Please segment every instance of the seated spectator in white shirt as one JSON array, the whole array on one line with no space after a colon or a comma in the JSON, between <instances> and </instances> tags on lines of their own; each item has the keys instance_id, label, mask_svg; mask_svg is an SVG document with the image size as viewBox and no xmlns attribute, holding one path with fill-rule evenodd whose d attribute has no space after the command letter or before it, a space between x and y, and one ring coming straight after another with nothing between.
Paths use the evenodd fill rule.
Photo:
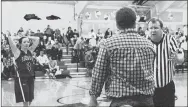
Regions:
<instances>
[{"instance_id":1,"label":"seated spectator in white shirt","mask_svg":"<svg viewBox=\"0 0 188 107\"><path fill-rule=\"evenodd\" d=\"M96 40L96 35L93 29L92 28L90 33L89 31L88 38L89 40L91 37L92 39L93 35Z\"/></svg>"},{"instance_id":2,"label":"seated spectator in white shirt","mask_svg":"<svg viewBox=\"0 0 188 107\"><path fill-rule=\"evenodd\" d=\"M38 61L41 67L40 67L44 73L48 72L49 66L48 65L49 61L46 55L45 56L43 51L40 51L40 55L37 57L37 61Z\"/></svg>"},{"instance_id":3,"label":"seated spectator in white shirt","mask_svg":"<svg viewBox=\"0 0 188 107\"><path fill-rule=\"evenodd\" d=\"M48 63L49 61L47 56L43 54L45 53L42 51L40 51L40 54L37 58L37 59L41 65L48 65Z\"/></svg>"},{"instance_id":4,"label":"seated spectator in white shirt","mask_svg":"<svg viewBox=\"0 0 188 107\"><path fill-rule=\"evenodd\" d=\"M84 38L83 37L79 37L77 40L75 46L74 44L74 49L77 50L83 49L84 45Z\"/></svg>"},{"instance_id":5,"label":"seated spectator in white shirt","mask_svg":"<svg viewBox=\"0 0 188 107\"><path fill-rule=\"evenodd\" d=\"M89 40L89 44L92 46L90 47L96 47L96 40L94 36L91 36L93 37Z\"/></svg>"},{"instance_id":6,"label":"seated spectator in white shirt","mask_svg":"<svg viewBox=\"0 0 188 107\"><path fill-rule=\"evenodd\" d=\"M46 55L45 56L43 51L40 51L40 55L36 58L38 63L40 64L38 66L40 70L42 70L43 73L48 75L49 73L48 74L49 68L48 64L49 62L49 61Z\"/></svg>"}]
</instances>

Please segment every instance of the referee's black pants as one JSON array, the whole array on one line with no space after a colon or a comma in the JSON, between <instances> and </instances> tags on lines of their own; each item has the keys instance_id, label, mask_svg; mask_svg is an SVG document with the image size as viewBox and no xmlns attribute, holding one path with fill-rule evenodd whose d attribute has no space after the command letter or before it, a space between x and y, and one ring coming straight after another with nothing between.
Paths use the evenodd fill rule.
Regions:
<instances>
[{"instance_id":1,"label":"referee's black pants","mask_svg":"<svg viewBox=\"0 0 188 107\"><path fill-rule=\"evenodd\" d=\"M169 83L164 87L160 88L155 88L153 100L154 104L155 107L175 107L175 86L174 81L172 81Z\"/></svg>"}]
</instances>

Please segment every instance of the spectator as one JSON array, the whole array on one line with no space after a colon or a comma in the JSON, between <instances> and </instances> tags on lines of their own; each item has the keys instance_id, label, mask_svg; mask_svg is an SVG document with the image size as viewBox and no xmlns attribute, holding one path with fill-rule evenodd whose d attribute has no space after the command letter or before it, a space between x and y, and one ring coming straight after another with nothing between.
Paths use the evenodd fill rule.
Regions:
<instances>
[{"instance_id":1,"label":"spectator","mask_svg":"<svg viewBox=\"0 0 188 107\"><path fill-rule=\"evenodd\" d=\"M77 39L79 37L79 33L78 32L75 28L74 31L74 36L75 34Z\"/></svg>"},{"instance_id":2,"label":"spectator","mask_svg":"<svg viewBox=\"0 0 188 107\"><path fill-rule=\"evenodd\" d=\"M57 38L58 42L61 42L62 36L61 35L61 31L58 29L56 29L54 35L56 40Z\"/></svg>"},{"instance_id":3,"label":"spectator","mask_svg":"<svg viewBox=\"0 0 188 107\"><path fill-rule=\"evenodd\" d=\"M90 30L92 31L88 33L88 39L91 39L94 35L95 40L96 39L96 35L93 29Z\"/></svg>"},{"instance_id":4,"label":"spectator","mask_svg":"<svg viewBox=\"0 0 188 107\"><path fill-rule=\"evenodd\" d=\"M112 32L109 27L105 32L104 38L108 38L112 36Z\"/></svg>"},{"instance_id":5,"label":"spectator","mask_svg":"<svg viewBox=\"0 0 188 107\"><path fill-rule=\"evenodd\" d=\"M71 40L72 44L75 45L78 38L79 38L79 34L76 30L75 28L74 30L74 35L73 33L74 36Z\"/></svg>"},{"instance_id":6,"label":"spectator","mask_svg":"<svg viewBox=\"0 0 188 107\"><path fill-rule=\"evenodd\" d=\"M53 36L54 32L53 29L50 28L50 25L47 25L47 27L44 32L44 33L47 37L47 41L50 36L53 41L54 39L54 34Z\"/></svg>"},{"instance_id":7,"label":"spectator","mask_svg":"<svg viewBox=\"0 0 188 107\"><path fill-rule=\"evenodd\" d=\"M79 37L78 40L77 39L75 46L74 44L74 49L76 49L80 50L84 48L84 38L83 37Z\"/></svg>"},{"instance_id":8,"label":"spectator","mask_svg":"<svg viewBox=\"0 0 188 107\"><path fill-rule=\"evenodd\" d=\"M163 30L164 33L169 34L170 32L168 28L169 27L164 27Z\"/></svg>"},{"instance_id":9,"label":"spectator","mask_svg":"<svg viewBox=\"0 0 188 107\"><path fill-rule=\"evenodd\" d=\"M55 75L58 70L59 70L59 66L57 65L57 61L56 60L52 60L52 57L51 56L47 57L49 58L49 64L48 62L49 66L49 70L50 76L51 74L54 79L55 77Z\"/></svg>"},{"instance_id":10,"label":"spectator","mask_svg":"<svg viewBox=\"0 0 188 107\"><path fill-rule=\"evenodd\" d=\"M67 69L67 67L63 69L62 74L61 74L63 78L70 77L68 78L72 78L72 76L70 76L70 70Z\"/></svg>"},{"instance_id":11,"label":"spectator","mask_svg":"<svg viewBox=\"0 0 188 107\"><path fill-rule=\"evenodd\" d=\"M51 51L53 44L52 45L51 41L47 41L49 42L46 44L46 51L47 55L51 55Z\"/></svg>"},{"instance_id":12,"label":"spectator","mask_svg":"<svg viewBox=\"0 0 188 107\"><path fill-rule=\"evenodd\" d=\"M36 56L39 56L40 55L40 51L42 51L46 50L46 48L43 41L40 41L40 42L36 49L35 48Z\"/></svg>"},{"instance_id":13,"label":"spectator","mask_svg":"<svg viewBox=\"0 0 188 107\"><path fill-rule=\"evenodd\" d=\"M138 34L141 36L145 36L145 34L143 30L142 31L142 27L139 27L138 30Z\"/></svg>"},{"instance_id":14,"label":"spectator","mask_svg":"<svg viewBox=\"0 0 188 107\"><path fill-rule=\"evenodd\" d=\"M74 34L72 30L71 31L71 27L68 27L68 32L67 30L66 36L70 44L71 42L71 38L75 37L73 36ZM73 45L72 43L71 45Z\"/></svg>"},{"instance_id":15,"label":"spectator","mask_svg":"<svg viewBox=\"0 0 188 107\"><path fill-rule=\"evenodd\" d=\"M82 64L84 60L84 38L83 37L79 37L78 40L77 40L75 45L74 46L75 57L73 54L72 57L72 62L77 62L79 58L79 60Z\"/></svg>"},{"instance_id":16,"label":"spectator","mask_svg":"<svg viewBox=\"0 0 188 107\"><path fill-rule=\"evenodd\" d=\"M40 41L43 41L43 36L45 35L41 32L39 31L41 30L37 30L37 31L38 32L33 35L36 36L40 38Z\"/></svg>"},{"instance_id":17,"label":"spectator","mask_svg":"<svg viewBox=\"0 0 188 107\"><path fill-rule=\"evenodd\" d=\"M101 39L103 36L99 28L98 31L96 35L96 40L98 43L100 37Z\"/></svg>"},{"instance_id":18,"label":"spectator","mask_svg":"<svg viewBox=\"0 0 188 107\"><path fill-rule=\"evenodd\" d=\"M52 47L51 50L50 56L52 56L52 60L58 60L58 55L60 47L59 43L58 42L56 38L55 41L55 42Z\"/></svg>"},{"instance_id":19,"label":"spectator","mask_svg":"<svg viewBox=\"0 0 188 107\"><path fill-rule=\"evenodd\" d=\"M93 48L97 47L96 46L96 40L94 36L92 36L92 37L89 41L89 45Z\"/></svg>"},{"instance_id":20,"label":"spectator","mask_svg":"<svg viewBox=\"0 0 188 107\"><path fill-rule=\"evenodd\" d=\"M17 34L25 32L24 31L22 27L21 26L20 28L17 33Z\"/></svg>"},{"instance_id":21,"label":"spectator","mask_svg":"<svg viewBox=\"0 0 188 107\"><path fill-rule=\"evenodd\" d=\"M179 27L176 32L178 35L182 35L180 34L182 33Z\"/></svg>"},{"instance_id":22,"label":"spectator","mask_svg":"<svg viewBox=\"0 0 188 107\"><path fill-rule=\"evenodd\" d=\"M12 57L11 58L10 54L7 53L7 57L4 56L2 59L3 59L2 62L3 60L4 69L3 73L6 80L7 80L13 76L14 71L14 67Z\"/></svg>"},{"instance_id":23,"label":"spectator","mask_svg":"<svg viewBox=\"0 0 188 107\"><path fill-rule=\"evenodd\" d=\"M38 61L41 67L42 71L48 75L49 75L48 68L49 70L48 62L49 64L49 60L47 56L43 54L45 53L42 51L40 51L40 55L37 57L37 61Z\"/></svg>"},{"instance_id":24,"label":"spectator","mask_svg":"<svg viewBox=\"0 0 188 107\"><path fill-rule=\"evenodd\" d=\"M94 57L92 55L92 50L88 51L87 51L85 55L85 63L86 61L85 66L87 69L86 77L87 76L91 77L92 73L92 70L94 66L95 62L94 61Z\"/></svg>"}]
</instances>

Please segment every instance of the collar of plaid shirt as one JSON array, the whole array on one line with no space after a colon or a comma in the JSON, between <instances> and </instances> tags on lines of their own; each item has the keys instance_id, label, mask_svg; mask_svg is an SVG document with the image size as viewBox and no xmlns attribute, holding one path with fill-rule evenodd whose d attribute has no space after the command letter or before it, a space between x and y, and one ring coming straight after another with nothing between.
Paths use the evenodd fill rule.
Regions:
<instances>
[{"instance_id":1,"label":"collar of plaid shirt","mask_svg":"<svg viewBox=\"0 0 188 107\"><path fill-rule=\"evenodd\" d=\"M131 33L129 32L133 33L137 33L137 32L136 28L127 28L123 30L120 30L120 34Z\"/></svg>"},{"instance_id":2,"label":"collar of plaid shirt","mask_svg":"<svg viewBox=\"0 0 188 107\"><path fill-rule=\"evenodd\" d=\"M153 64L155 55L153 45L150 41L143 37L139 36L136 30L134 29L129 29L131 28L123 30L119 36L110 38L106 40L104 44L100 50L98 54L98 57L92 72L92 82L90 91L90 95L95 97L99 97L104 83L105 81L105 93L107 96L114 97L122 97L126 96L143 95L152 95L154 90L154 81Z\"/></svg>"}]
</instances>

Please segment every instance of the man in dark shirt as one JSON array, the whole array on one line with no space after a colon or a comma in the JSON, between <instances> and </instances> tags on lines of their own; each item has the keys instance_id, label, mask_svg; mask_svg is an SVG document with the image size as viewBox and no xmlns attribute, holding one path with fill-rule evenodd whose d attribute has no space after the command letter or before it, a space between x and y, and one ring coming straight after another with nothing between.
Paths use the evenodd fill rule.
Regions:
<instances>
[{"instance_id":1,"label":"man in dark shirt","mask_svg":"<svg viewBox=\"0 0 188 107\"><path fill-rule=\"evenodd\" d=\"M71 42L71 38L75 37L74 36L74 34L72 30L71 31L71 27L68 27L68 30L66 34L67 38L70 44Z\"/></svg>"},{"instance_id":2,"label":"man in dark shirt","mask_svg":"<svg viewBox=\"0 0 188 107\"><path fill-rule=\"evenodd\" d=\"M54 32L53 29L50 28L50 26L49 24L45 30L44 34L47 36L47 41L50 36L53 41L54 39L54 34L53 36Z\"/></svg>"}]
</instances>

